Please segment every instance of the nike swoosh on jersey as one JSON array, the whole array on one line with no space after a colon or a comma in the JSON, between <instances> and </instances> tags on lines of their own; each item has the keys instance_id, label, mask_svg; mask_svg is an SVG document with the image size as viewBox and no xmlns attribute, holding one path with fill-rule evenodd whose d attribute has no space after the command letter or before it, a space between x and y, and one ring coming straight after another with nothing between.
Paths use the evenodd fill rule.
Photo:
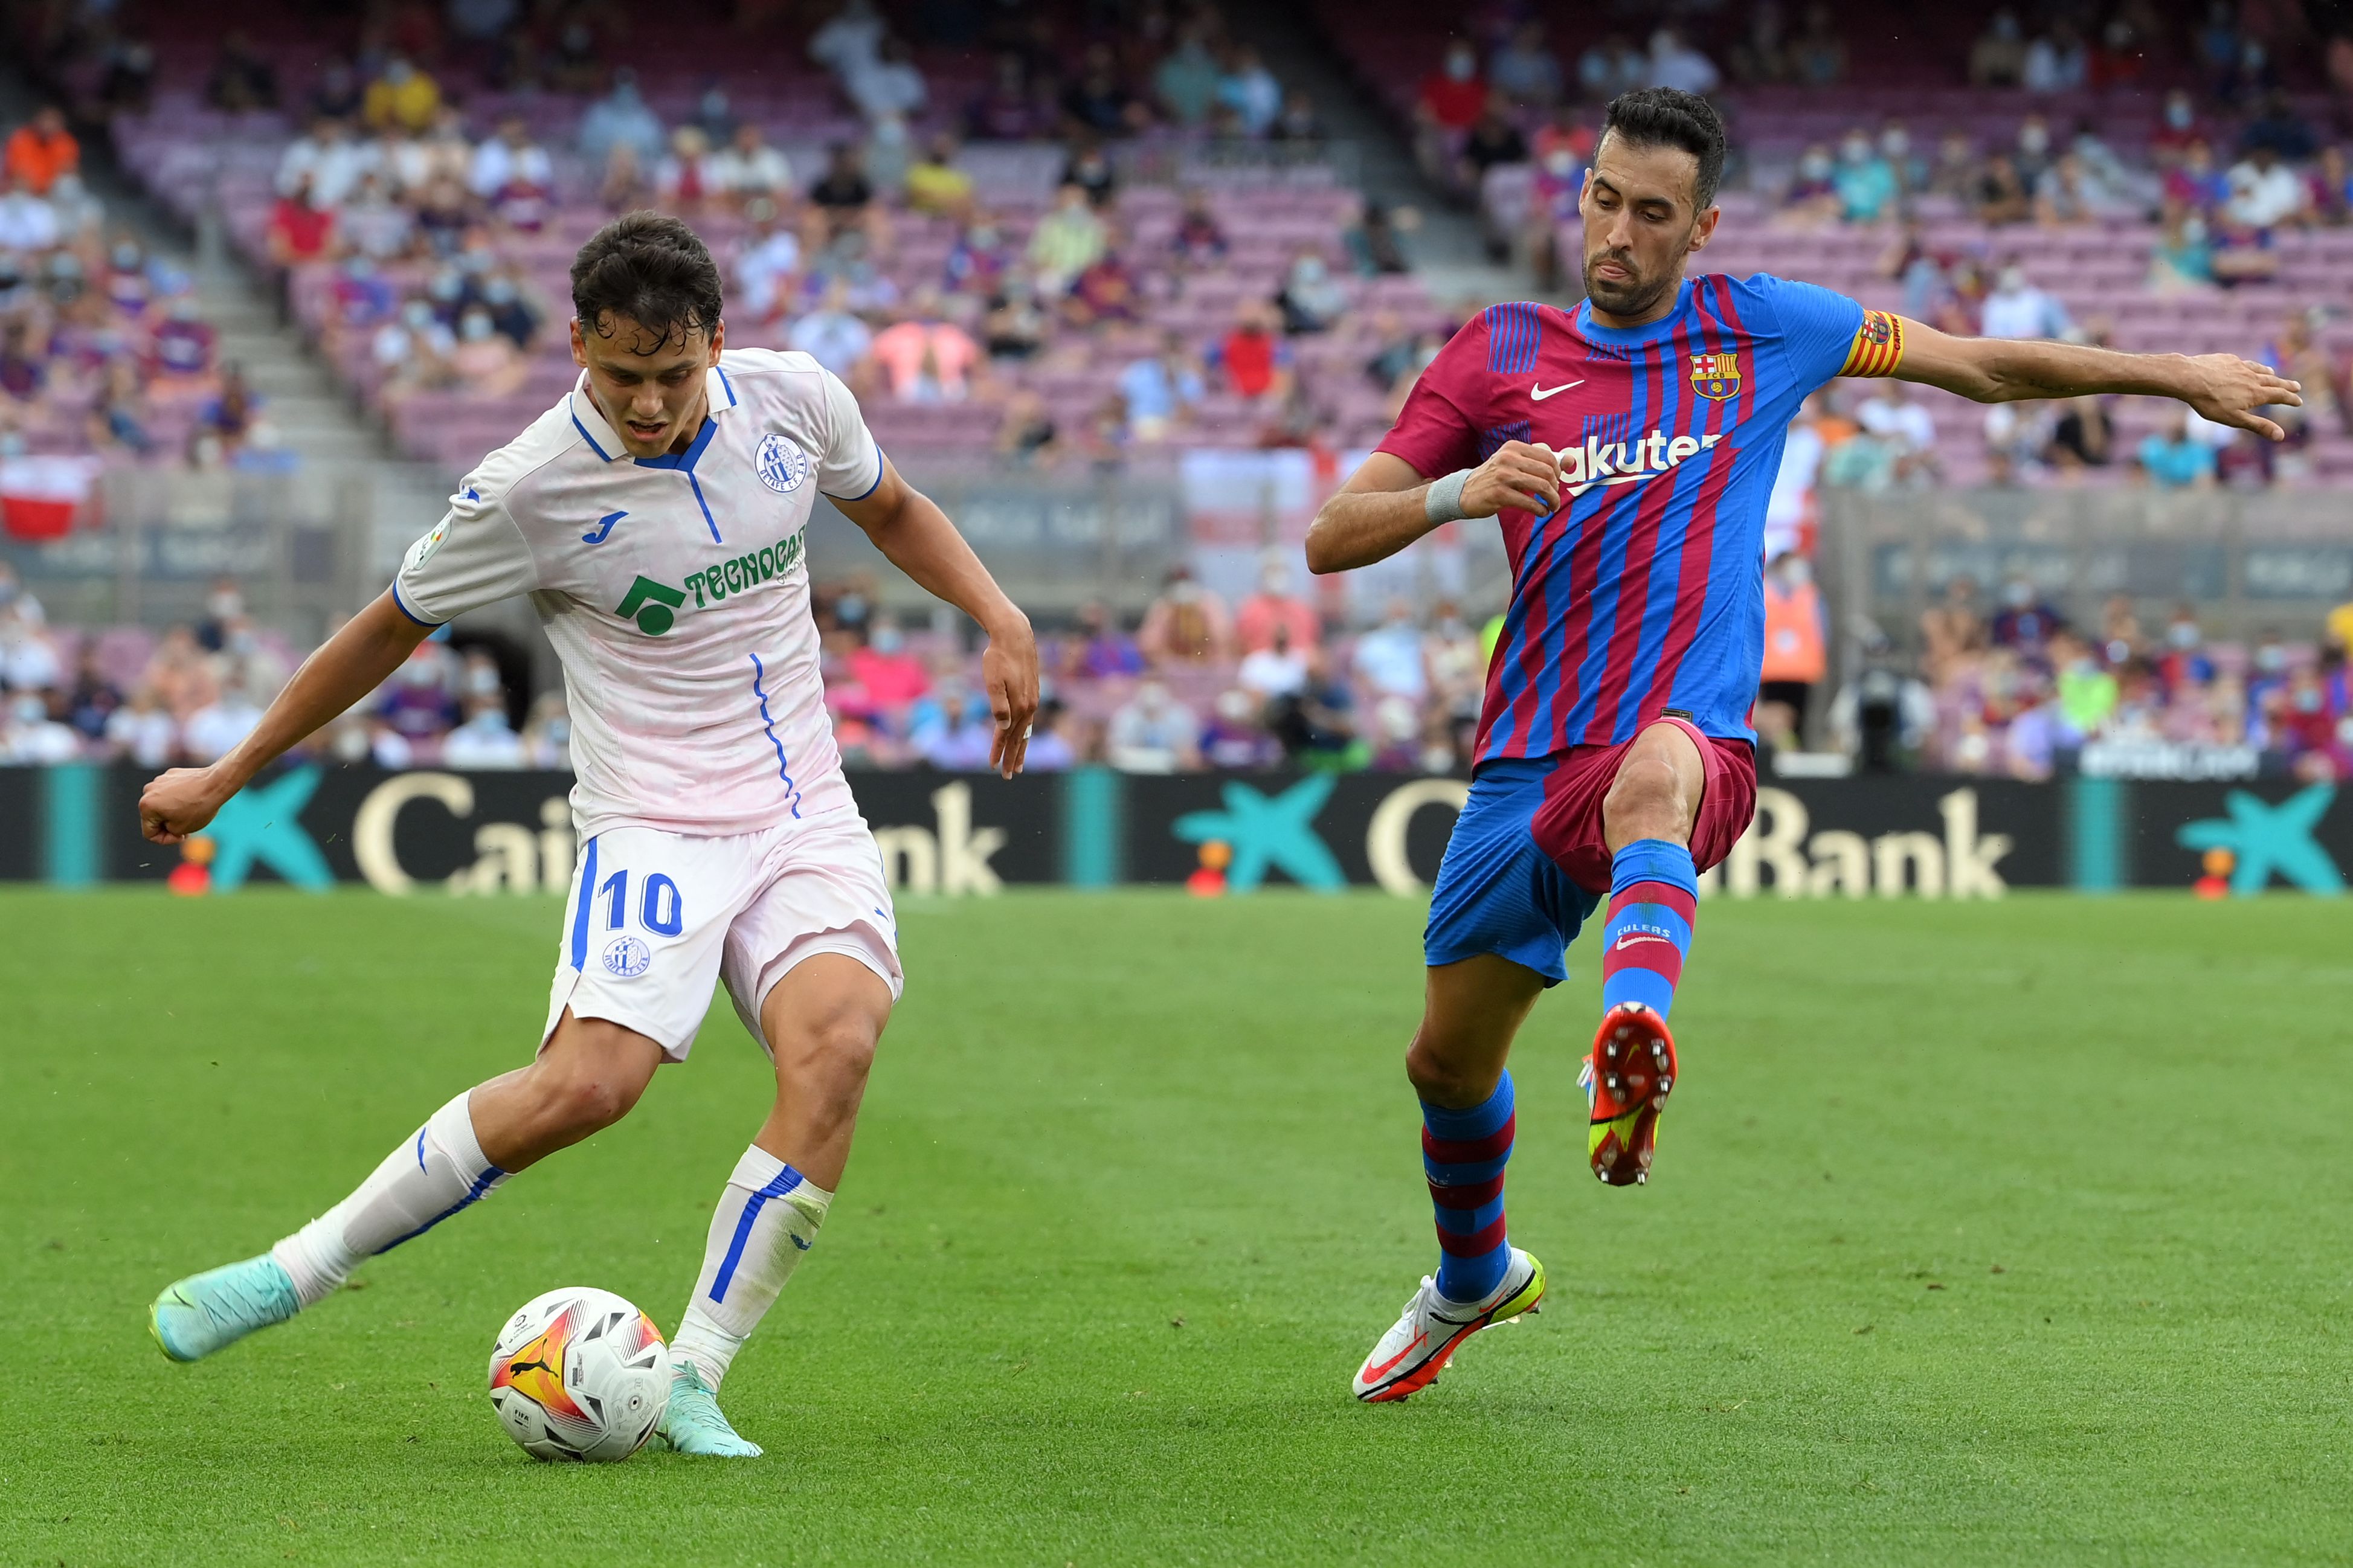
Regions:
<instances>
[{"instance_id":1,"label":"nike swoosh on jersey","mask_svg":"<svg viewBox=\"0 0 2353 1568\"><path fill-rule=\"evenodd\" d=\"M1542 401L1559 393L1585 384L1581 379L1553 387L1546 388L1532 384L1530 394L1532 401Z\"/></svg>"}]
</instances>

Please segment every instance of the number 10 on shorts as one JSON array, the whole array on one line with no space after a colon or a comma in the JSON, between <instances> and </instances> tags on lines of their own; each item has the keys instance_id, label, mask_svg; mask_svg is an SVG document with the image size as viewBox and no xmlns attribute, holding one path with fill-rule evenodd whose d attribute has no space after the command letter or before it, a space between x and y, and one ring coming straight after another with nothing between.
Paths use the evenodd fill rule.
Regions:
<instances>
[{"instance_id":1,"label":"number 10 on shorts","mask_svg":"<svg viewBox=\"0 0 2353 1568\"><path fill-rule=\"evenodd\" d=\"M666 937L676 938L683 929L682 901L676 883L665 874L655 873L644 878L638 922L648 931ZM624 868L617 871L600 884L596 896L605 901L607 930L623 930L628 918L630 872Z\"/></svg>"}]
</instances>

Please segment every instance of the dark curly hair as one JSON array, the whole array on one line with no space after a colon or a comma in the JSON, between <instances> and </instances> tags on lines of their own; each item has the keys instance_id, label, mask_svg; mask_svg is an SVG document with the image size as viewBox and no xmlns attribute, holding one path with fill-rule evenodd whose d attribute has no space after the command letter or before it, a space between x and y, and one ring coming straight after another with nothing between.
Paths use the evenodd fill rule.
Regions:
<instances>
[{"instance_id":1,"label":"dark curly hair","mask_svg":"<svg viewBox=\"0 0 2353 1568\"><path fill-rule=\"evenodd\" d=\"M617 321L628 320L662 341L714 329L721 321L723 304L722 277L708 248L689 226L676 218L649 210L623 215L596 232L580 249L569 271L575 312L584 328L610 337Z\"/></svg>"},{"instance_id":2,"label":"dark curly hair","mask_svg":"<svg viewBox=\"0 0 2353 1568\"><path fill-rule=\"evenodd\" d=\"M1726 138L1721 116L1706 99L1672 87L1644 87L1621 93L1608 105L1603 137L1614 135L1635 146L1669 146L1691 153L1696 158L1695 208L1704 211L1713 204L1723 176L1726 154Z\"/></svg>"}]
</instances>

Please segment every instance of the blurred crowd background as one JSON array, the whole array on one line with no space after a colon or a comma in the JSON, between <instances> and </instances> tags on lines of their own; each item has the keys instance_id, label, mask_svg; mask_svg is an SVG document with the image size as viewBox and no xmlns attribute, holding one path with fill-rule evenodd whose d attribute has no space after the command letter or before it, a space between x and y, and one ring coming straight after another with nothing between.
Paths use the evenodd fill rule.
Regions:
<instances>
[{"instance_id":1,"label":"blurred crowd background","mask_svg":"<svg viewBox=\"0 0 2353 1568\"><path fill-rule=\"evenodd\" d=\"M1736 144L1709 268L1808 278L1953 331L2249 355L2305 382L2278 447L2141 398L1979 406L1892 382L1833 384L1794 425L1768 526L1768 644L1757 721L1770 748L1820 764L2045 775L2107 757L2331 777L2353 764L2344 663L2353 598L2353 34L2320 4L2067 0L1893 19L1879 5L1740 0L1433 8L1383 0L1242 8L1151 0L684 0L658 17L599 0L377 0L360 5L25 0L0 7L14 56L0 194L0 761L204 761L235 742L322 628L256 613L249 574L210 584L199 619L52 617L43 573L106 532L110 472L171 487L353 461L254 353L301 359L375 460L459 475L571 386L565 270L577 244L615 212L651 205L693 220L728 272L730 343L805 350L846 378L902 468L1060 493L1119 481L1194 495L1208 464L1293 453L1314 493L1244 528L1202 521L1124 588L1042 613L1051 697L1033 766L1462 768L1504 584L1463 564L1459 524L1408 573L1339 595L1303 573L1296 532L1460 322L1497 298L1577 299L1576 196L1609 96L1652 81L1714 95ZM2276 625L2242 581L2118 582L1939 561L1901 611L1858 621L1831 534L1843 509L2114 489L2222 521L2274 491L2311 524L2311 581L2275 584ZM988 727L969 627L901 613L893 584L851 569L819 573L828 693L844 751L864 765L985 766ZM459 626L319 744L389 764L562 765L567 723L543 660L513 628ZM225 312L223 275L270 301L267 332Z\"/></svg>"}]
</instances>

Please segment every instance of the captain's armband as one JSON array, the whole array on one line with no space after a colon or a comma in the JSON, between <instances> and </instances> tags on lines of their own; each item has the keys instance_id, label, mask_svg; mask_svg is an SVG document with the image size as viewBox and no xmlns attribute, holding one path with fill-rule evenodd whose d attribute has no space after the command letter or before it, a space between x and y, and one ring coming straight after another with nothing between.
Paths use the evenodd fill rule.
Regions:
<instances>
[{"instance_id":1,"label":"captain's armband","mask_svg":"<svg viewBox=\"0 0 2353 1568\"><path fill-rule=\"evenodd\" d=\"M1884 377L1893 375L1902 362L1904 352L1903 319L1890 311L1866 310L1862 322L1853 338L1840 375L1856 377Z\"/></svg>"}]
</instances>

